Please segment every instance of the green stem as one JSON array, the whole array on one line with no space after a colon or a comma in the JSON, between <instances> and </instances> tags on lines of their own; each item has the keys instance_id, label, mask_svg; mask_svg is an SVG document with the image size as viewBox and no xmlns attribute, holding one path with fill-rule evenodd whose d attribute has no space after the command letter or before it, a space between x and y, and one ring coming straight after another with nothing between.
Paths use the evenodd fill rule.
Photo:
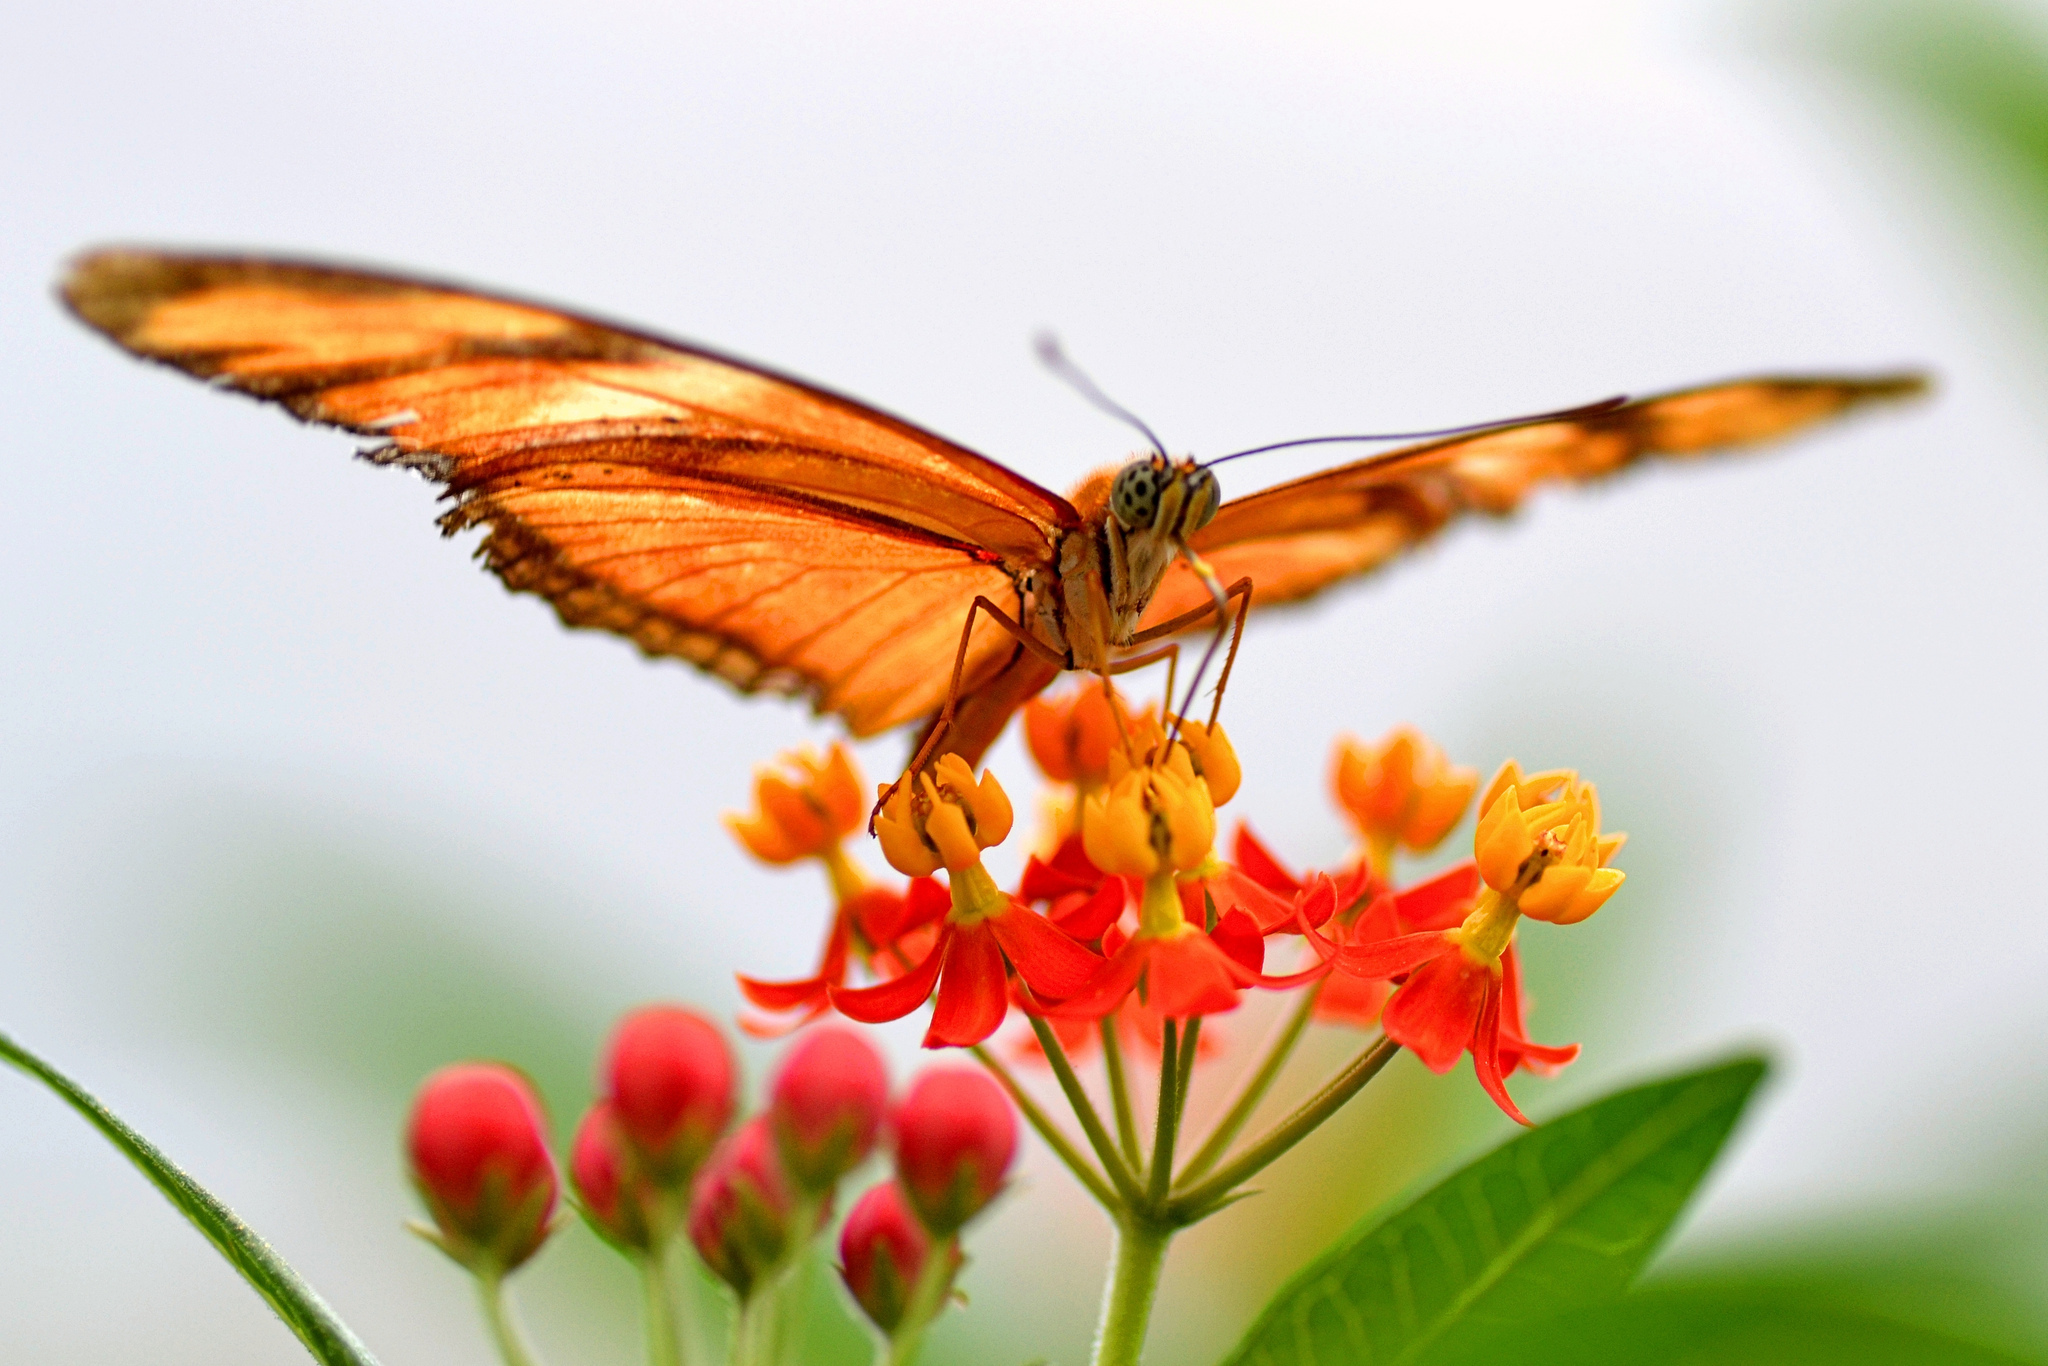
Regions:
<instances>
[{"instance_id":1,"label":"green stem","mask_svg":"<svg viewBox=\"0 0 2048 1366\"><path fill-rule=\"evenodd\" d=\"M1138 1366L1166 1251L1174 1231L1165 1225L1132 1215L1120 1220L1092 1366Z\"/></svg>"},{"instance_id":2,"label":"green stem","mask_svg":"<svg viewBox=\"0 0 2048 1366\"><path fill-rule=\"evenodd\" d=\"M976 1045L969 1050L997 1079L1033 1129L1098 1203L1111 1210L1119 1207L1118 1197L1106 1181L1089 1163L1060 1128L1028 1094L1007 1067L984 1046Z\"/></svg>"},{"instance_id":3,"label":"green stem","mask_svg":"<svg viewBox=\"0 0 2048 1366\"><path fill-rule=\"evenodd\" d=\"M1094 1107L1080 1083L1057 1037L1044 1019L1028 1015L1029 1021L1082 1128L1123 1205L1132 1207L1141 1199L1134 1174L1119 1156ZM1120 1206L1112 1201L1108 1207L1114 1210Z\"/></svg>"},{"instance_id":4,"label":"green stem","mask_svg":"<svg viewBox=\"0 0 2048 1366\"><path fill-rule=\"evenodd\" d=\"M505 1366L537 1366L537 1358L527 1343L503 1291L502 1274L479 1273L476 1278L483 1310L494 1342Z\"/></svg>"},{"instance_id":5,"label":"green stem","mask_svg":"<svg viewBox=\"0 0 2048 1366\"><path fill-rule=\"evenodd\" d=\"M1134 1169L1139 1165L1140 1157L1134 1116L1114 1014L1105 1016L1098 1021L1107 1077L1122 1153L1127 1163Z\"/></svg>"},{"instance_id":6,"label":"green stem","mask_svg":"<svg viewBox=\"0 0 2048 1366\"><path fill-rule=\"evenodd\" d=\"M643 1282L645 1326L648 1366L683 1366L685 1356L678 1318L678 1310L666 1270L666 1259L664 1242L657 1242L655 1248L639 1259Z\"/></svg>"},{"instance_id":7,"label":"green stem","mask_svg":"<svg viewBox=\"0 0 2048 1366\"><path fill-rule=\"evenodd\" d=\"M927 1329L945 1307L959 1259L958 1240L956 1235L935 1244L929 1251L919 1278L912 1288L902 1321L894 1334L888 1337L877 1360L878 1366L913 1366Z\"/></svg>"},{"instance_id":8,"label":"green stem","mask_svg":"<svg viewBox=\"0 0 2048 1366\"><path fill-rule=\"evenodd\" d=\"M1317 982L1304 991L1254 1072L1249 1075L1224 1115L1180 1174L1182 1184L1199 1179L1221 1159L1277 1079L1310 1022L1324 983Z\"/></svg>"},{"instance_id":9,"label":"green stem","mask_svg":"<svg viewBox=\"0 0 2048 1366\"><path fill-rule=\"evenodd\" d=\"M1179 1060L1176 1066L1177 1083L1175 1124L1177 1134L1183 1125L1203 1021L1203 1016L1194 1016L1189 1019L1183 1031Z\"/></svg>"},{"instance_id":10,"label":"green stem","mask_svg":"<svg viewBox=\"0 0 2048 1366\"><path fill-rule=\"evenodd\" d=\"M1179 1111L1179 1033L1177 1021L1170 1018L1163 1021L1159 1091L1156 1112L1155 1132L1149 1176L1146 1209L1156 1209L1164 1202L1170 1186Z\"/></svg>"},{"instance_id":11,"label":"green stem","mask_svg":"<svg viewBox=\"0 0 2048 1366\"><path fill-rule=\"evenodd\" d=\"M1177 1194L1167 1206L1167 1216L1181 1224L1192 1223L1213 1212L1234 1189L1283 1155L1350 1100L1400 1051L1401 1045L1382 1036L1358 1055L1315 1094L1216 1173Z\"/></svg>"}]
</instances>

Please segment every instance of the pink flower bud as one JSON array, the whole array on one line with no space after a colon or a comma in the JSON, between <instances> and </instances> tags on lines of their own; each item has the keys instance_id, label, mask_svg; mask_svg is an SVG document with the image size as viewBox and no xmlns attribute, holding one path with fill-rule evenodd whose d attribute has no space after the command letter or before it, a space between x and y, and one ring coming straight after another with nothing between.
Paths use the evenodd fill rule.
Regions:
<instances>
[{"instance_id":1,"label":"pink flower bud","mask_svg":"<svg viewBox=\"0 0 2048 1366\"><path fill-rule=\"evenodd\" d=\"M696 1177L688 1222L688 1234L706 1264L745 1300L760 1282L779 1265L790 1246L795 1201L789 1184L779 1165L764 1117L755 1117L719 1144Z\"/></svg>"},{"instance_id":2,"label":"pink flower bud","mask_svg":"<svg viewBox=\"0 0 2048 1366\"><path fill-rule=\"evenodd\" d=\"M881 1056L861 1035L845 1027L824 1026L806 1033L787 1051L771 1084L768 1114L785 1169L800 1186L813 1191L827 1190L872 1152L888 1105L888 1076Z\"/></svg>"},{"instance_id":3,"label":"pink flower bud","mask_svg":"<svg viewBox=\"0 0 2048 1366\"><path fill-rule=\"evenodd\" d=\"M719 1028L699 1014L678 1006L656 1005L630 1012L615 1028L604 1060L601 1089L612 1104L616 1122L651 1178L664 1186L683 1186L731 1120L737 1066Z\"/></svg>"},{"instance_id":4,"label":"pink flower bud","mask_svg":"<svg viewBox=\"0 0 2048 1366\"><path fill-rule=\"evenodd\" d=\"M571 1143L570 1175L587 1217L607 1239L623 1247L644 1252L653 1244L648 1218L658 1197L638 1173L635 1160L618 1127L610 1101L599 1101L586 1112Z\"/></svg>"},{"instance_id":5,"label":"pink flower bud","mask_svg":"<svg viewBox=\"0 0 2048 1366\"><path fill-rule=\"evenodd\" d=\"M537 1250L549 1232L559 1185L540 1103L524 1076L503 1064L474 1062L445 1066L423 1082L413 1106L406 1133L406 1150L412 1179L440 1232L436 1241L451 1257L479 1274L502 1274L520 1265Z\"/></svg>"},{"instance_id":6,"label":"pink flower bud","mask_svg":"<svg viewBox=\"0 0 2048 1366\"><path fill-rule=\"evenodd\" d=\"M900 1186L894 1181L880 1184L865 1193L849 1213L840 1238L841 1274L850 1292L865 1313L885 1333L893 1334L902 1322L932 1249L932 1238L913 1215ZM956 1246L948 1248L953 1270L957 1270L961 1258ZM941 1293L930 1306L936 1309Z\"/></svg>"},{"instance_id":7,"label":"pink flower bud","mask_svg":"<svg viewBox=\"0 0 2048 1366\"><path fill-rule=\"evenodd\" d=\"M1008 1099L994 1082L979 1072L956 1069L928 1069L914 1081L895 1116L896 1170L908 1199L927 1228L943 1236L956 1231L984 1208L1000 1189L1015 1154L1018 1139L1016 1119Z\"/></svg>"}]
</instances>

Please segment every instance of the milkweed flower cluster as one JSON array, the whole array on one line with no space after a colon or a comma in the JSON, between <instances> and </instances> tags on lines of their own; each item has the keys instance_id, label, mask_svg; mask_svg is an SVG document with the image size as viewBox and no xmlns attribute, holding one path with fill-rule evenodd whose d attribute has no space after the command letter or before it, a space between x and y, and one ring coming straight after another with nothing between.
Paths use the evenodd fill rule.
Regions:
<instances>
[{"instance_id":1,"label":"milkweed flower cluster","mask_svg":"<svg viewBox=\"0 0 2048 1366\"><path fill-rule=\"evenodd\" d=\"M960 1237L1006 1187L1024 1119L1138 1248L1218 1211L1405 1050L1440 1074L1469 1054L1477 1081L1507 1117L1529 1123L1506 1085L1517 1072L1554 1073L1579 1051L1531 1040L1516 938L1525 919L1564 928L1597 913L1624 881L1594 786L1569 769L1526 773L1511 760L1485 785L1419 732L1402 727L1373 744L1340 738L1328 774L1333 797L1358 843L1332 866L1299 870L1241 820L1223 828L1245 778L1238 749L1221 725L1132 705L1103 682L1025 707L1025 741L1045 780L1042 828L1015 883L1000 883L983 858L1016 836L1017 809L1003 780L952 753L882 789L872 815L876 846L894 877L863 870L850 847L868 821L867 787L845 747L792 753L754 775L751 808L725 819L741 846L771 867L819 867L832 904L814 971L795 981L740 977L746 1032L790 1041L752 1114L742 1112L740 1067L719 1025L684 1005L647 1005L620 1018L597 1063L597 1096L574 1130L563 1183L538 1097L523 1075L496 1063L458 1063L424 1083L405 1136L408 1165L432 1223L419 1231L475 1275L501 1345L517 1338L498 1296L502 1279L534 1256L561 1222L563 1201L644 1276L651 1361L690 1366L691 1330L674 1280L693 1260L726 1286L736 1316L730 1361L759 1366L788 1355L777 1335L794 1269L835 1230L840 1281L890 1363L908 1362L966 1265ZM1211 1022L1276 992L1294 1000L1284 1024L1203 1140L1183 1154L1180 1130L1202 1063L1229 1047ZM1243 1132L1309 1026L1363 1033L1363 1051L1277 1125L1248 1139ZM894 1100L884 1058L856 1026L922 1015L924 1048L970 1050L975 1065L927 1069ZM1153 1284L1115 1282L1109 1292L1098 1361L1135 1363ZM1079 1143L1004 1059L1049 1067L1080 1126ZM1442 849L1476 807L1468 857L1423 877L1406 876L1402 860ZM894 1170L840 1210L839 1186L885 1151ZM1158 1097L1144 1126L1133 1099L1140 1063L1157 1077ZM997 1049L987 1046L1017 1016L1030 1032ZM1076 1067L1100 1061L1098 1093Z\"/></svg>"},{"instance_id":2,"label":"milkweed flower cluster","mask_svg":"<svg viewBox=\"0 0 2048 1366\"><path fill-rule=\"evenodd\" d=\"M1001 781L952 755L890 789L876 826L882 854L909 881L896 891L857 886L918 911L868 925L861 959L876 983L856 986L839 951L849 917L836 911L824 957L840 969L822 999L850 1019L879 1024L932 1005L926 1047L972 1047L993 1035L1014 1008L1050 1027L1061 1047L1089 1048L1101 1020L1156 1046L1164 1023L1230 1013L1253 991L1310 991L1312 1019L1352 1028L1379 1028L1438 1072L1470 1053L1479 1082L1508 1116L1527 1123L1504 1083L1517 1070L1552 1073L1577 1052L1530 1041L1513 933L1520 917L1568 925L1589 916L1618 888L1622 873L1608 866L1622 839L1602 832L1596 791L1568 770L1525 775L1510 761L1483 792L1471 859L1427 879L1397 886L1395 860L1440 846L1480 794L1477 770L1454 765L1430 739L1404 726L1372 745L1343 737L1335 748L1330 785L1361 843L1348 863L1298 874L1241 823L1226 858L1218 846L1218 813L1241 787L1242 763L1222 727L1131 708L1112 688L1093 684L1025 708L1026 743L1053 790L1044 805L1050 826L1015 888L999 888L980 857L1013 833L1015 809ZM798 830L762 843L844 861L835 844L803 841L823 797L800 812ZM775 997L753 978L741 980L754 1002L818 1010L811 980ZM828 763L797 755L788 766L853 782L849 762L838 752ZM1296 961L1293 971L1267 971L1275 949ZM843 908L848 875L831 875ZM763 813L778 798L756 787Z\"/></svg>"}]
</instances>

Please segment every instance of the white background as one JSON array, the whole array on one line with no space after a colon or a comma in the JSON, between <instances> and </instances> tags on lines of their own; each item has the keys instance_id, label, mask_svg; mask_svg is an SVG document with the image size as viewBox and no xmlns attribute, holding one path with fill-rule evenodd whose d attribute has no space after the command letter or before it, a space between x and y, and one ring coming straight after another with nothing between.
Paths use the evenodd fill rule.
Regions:
<instances>
[{"instance_id":1,"label":"white background","mask_svg":"<svg viewBox=\"0 0 2048 1366\"><path fill-rule=\"evenodd\" d=\"M1321 793L1330 736L1415 721L1470 763L1578 764L1599 781L1633 881L1596 923L1530 946L1539 1038L1583 1037L1589 1055L1563 1083L1524 1091L1539 1113L1641 1072L1761 1041L1785 1066L1692 1232L1729 1237L1767 1217L1965 1188L2038 1129L2044 720L2048 468L2023 390L2039 368L2016 313L1840 87L1759 58L1756 25L1695 4L1167 5L241 4L76 4L16 15L0 68L0 383L7 425L0 610L0 1022L83 1078L269 1233L390 1361L483 1362L457 1275L394 1231L409 1210L393 1151L404 1089L362 1057L418 1034L470 1049L585 1057L612 1013L654 994L734 1007L729 972L795 973L815 950L819 889L750 867L715 824L759 759L830 728L555 623L433 534L427 486L347 459L350 443L128 360L66 319L49 296L62 257L106 239L334 255L494 285L697 339L864 396L1061 487L1131 442L1030 364L1025 340L1044 325L1175 446L1204 454L1291 436L1460 422L1766 369L1932 366L1939 398L1760 457L1545 498L1508 528L1468 528L1374 583L1255 627L1226 715L1251 773L1238 809L1300 861L1335 860L1343 836ZM297 1345L157 1198L48 1096L0 1076L0 1355L13 1362L296 1362ZM1017 1198L977 1233L973 1308L939 1348L984 1360L1079 1359L1092 1311L1102 1229L1038 1155ZM1312 1247L1251 1215L1217 1230L1170 1273L1161 1361L1217 1344ZM578 1351L582 1275L542 1268L529 1293L557 1360L631 1360L625 1327ZM498 1003L490 1021L421 1012L447 962ZM1316 467L1313 451L1230 466L1227 493ZM1381 1159L1329 1145L1314 1161L1327 1178ZM1411 1070L1409 1094L1472 1089Z\"/></svg>"}]
</instances>

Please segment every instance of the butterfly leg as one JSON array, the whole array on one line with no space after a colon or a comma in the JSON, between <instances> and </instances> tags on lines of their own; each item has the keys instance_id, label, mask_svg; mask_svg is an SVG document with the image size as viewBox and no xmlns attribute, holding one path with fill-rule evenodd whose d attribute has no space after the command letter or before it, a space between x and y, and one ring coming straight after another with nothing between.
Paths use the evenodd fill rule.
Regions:
<instances>
[{"instance_id":1,"label":"butterfly leg","mask_svg":"<svg viewBox=\"0 0 2048 1366\"><path fill-rule=\"evenodd\" d=\"M1069 663L1066 656L1037 638L985 596L977 596L971 605L960 637L946 700L903 774L879 795L870 814L868 829L872 836L880 811L906 779L918 772L940 752L940 747L954 720L961 692L966 661L978 613L986 613L994 623L1026 649L1054 668L1065 670Z\"/></svg>"},{"instance_id":2,"label":"butterfly leg","mask_svg":"<svg viewBox=\"0 0 2048 1366\"><path fill-rule=\"evenodd\" d=\"M1201 679L1221 642L1224 630L1230 632L1230 645L1217 686L1209 724L1213 727L1220 712L1220 704L1239 649L1251 601L1253 585L1249 577L1242 578L1225 590L1215 582L1213 573L1206 576L1214 598L1212 602L1133 635L1131 644L1140 645L1177 633L1215 613L1219 614L1219 632L1206 651L1181 712L1190 706ZM1228 600L1239 599L1234 626L1229 624Z\"/></svg>"}]
</instances>

